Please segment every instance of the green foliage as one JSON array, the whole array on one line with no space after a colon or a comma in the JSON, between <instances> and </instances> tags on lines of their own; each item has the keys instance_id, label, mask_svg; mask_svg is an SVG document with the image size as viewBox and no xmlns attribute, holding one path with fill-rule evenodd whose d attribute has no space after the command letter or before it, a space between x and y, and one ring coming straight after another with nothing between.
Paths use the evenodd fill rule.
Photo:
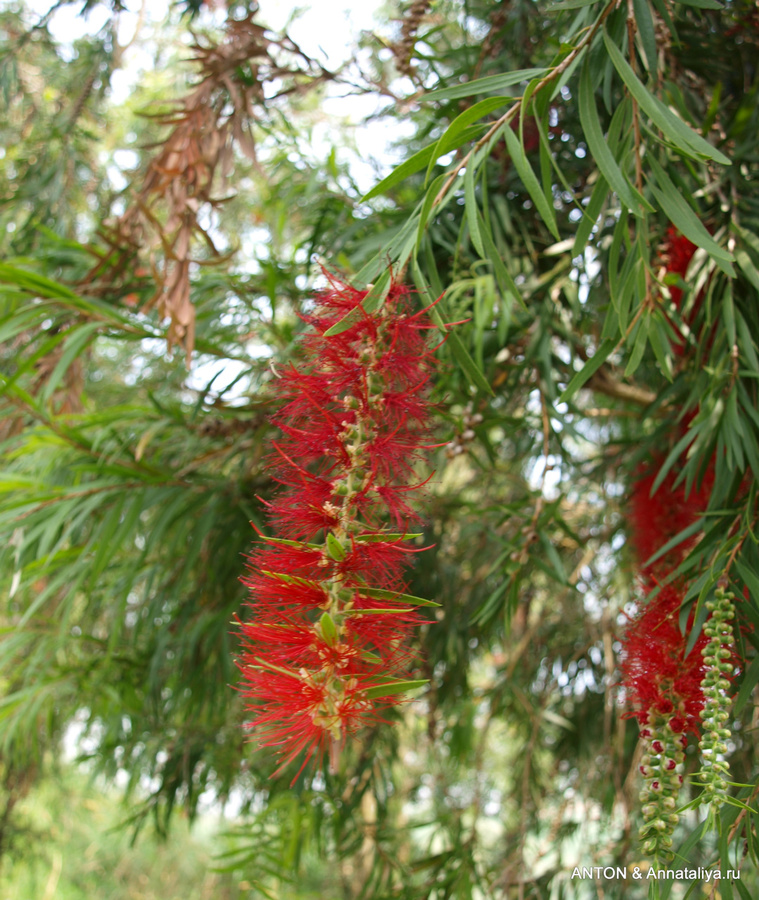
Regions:
<instances>
[{"instance_id":1,"label":"green foliage","mask_svg":"<svg viewBox=\"0 0 759 900\"><path fill-rule=\"evenodd\" d=\"M244 122L256 152L236 131L204 209L218 254L196 232L187 277L196 333L190 374L182 354L165 350L166 325L155 306L176 261L177 225L168 192L142 231L127 231L172 125L138 114L192 87L199 63L178 60L147 76L122 108L108 102L108 80L121 61L108 35L82 40L72 60L22 11L2 12L0 58L5 154L0 164L0 579L0 769L12 812L22 768L43 763L75 716L84 723L90 765L107 777L127 772L133 829L149 818L165 834L178 808L192 818L204 791L244 799L218 864L243 872L255 897L592 898L597 885L569 878L573 866L639 865L636 726L626 717L618 686L619 638L638 597L634 556L626 543L628 484L649 459L692 488L714 463L710 508L690 532L672 536L671 546L701 535L673 575L689 581L681 626L695 603L692 646L716 587L726 576L738 598L739 673L730 752L734 796L711 818L699 811L695 753L686 754L685 810L675 835L678 864L742 868L741 882L720 884L721 897L756 893L757 759L753 737L759 592L756 483L759 476L759 257L757 16L749 2L709 3L441 0L417 21L411 81L392 69L392 30L362 37L361 66L327 74L282 42L283 74L260 69L261 89ZM268 778L275 764L245 742L243 703L235 692L235 615L245 616L244 557L274 486L266 470L272 380L292 359L321 261L371 288L364 305L380 308L393 275L414 285L444 339L434 396L439 408L428 513L408 593L439 602L420 637L414 680L382 689L417 689L389 726L360 736L341 756L335 771ZM326 85L350 83L388 102L381 115L414 126L396 167L363 196L349 169L349 147L313 142ZM121 197L109 185L107 159L128 145L140 161ZM672 227L698 247L683 273L667 271ZM232 109L249 72L217 85L214 110ZM603 882L604 897L644 897L647 884ZM225 35L200 11L194 22L215 46ZM184 32L183 19L162 36L142 36L153 48ZM188 171L177 168L177 192L188 196Z\"/></svg>"},{"instance_id":2,"label":"green foliage","mask_svg":"<svg viewBox=\"0 0 759 900\"><path fill-rule=\"evenodd\" d=\"M210 846L220 845L209 817L192 836L185 824L177 828L172 842L168 844L149 834L135 845L121 826L124 811L115 796L88 783L86 777L63 768L57 770L54 777L45 778L20 805L17 814L16 842L3 860L0 887L6 897L54 897L60 900L86 900L91 897L133 900L240 900L252 895L240 872L224 875L208 872Z\"/></svg>"}]
</instances>

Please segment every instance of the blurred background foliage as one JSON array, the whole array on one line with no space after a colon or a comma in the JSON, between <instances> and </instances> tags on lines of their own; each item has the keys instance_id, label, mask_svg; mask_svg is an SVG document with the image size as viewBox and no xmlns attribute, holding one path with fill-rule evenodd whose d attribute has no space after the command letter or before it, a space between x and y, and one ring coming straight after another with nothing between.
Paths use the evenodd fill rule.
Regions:
<instances>
[{"instance_id":1,"label":"blurred background foliage","mask_svg":"<svg viewBox=\"0 0 759 900\"><path fill-rule=\"evenodd\" d=\"M3 896L71 900L89 897L137 900L236 900L249 894L250 886L240 873L217 873L210 870L213 852L221 852L222 846L214 836L211 822L195 827L192 836L187 821L177 821L170 843L149 835L133 844L128 833L122 826L123 808L114 795L64 767L56 769L55 780L48 778L20 803L15 814L14 842L4 847L3 868Z\"/></svg>"},{"instance_id":2,"label":"blurred background foliage","mask_svg":"<svg viewBox=\"0 0 759 900\"><path fill-rule=\"evenodd\" d=\"M16 2L0 10L0 552L0 876L8 897L162 897L571 898L644 896L646 883L571 879L573 866L640 865L636 722L626 718L618 671L619 639L641 593L626 531L630 480L651 459L698 485L713 458L716 476L701 537L680 567L700 605L726 574L740 598L741 666L729 758L737 793L750 806L726 805L714 820L692 807L675 835L688 864L741 867L741 882L719 885L722 898L756 893L757 762L755 748L759 561L756 544L756 482L759 475L759 194L759 14L748 0L594 2L590 0L419 0L388 4L338 65L303 50L287 33L264 30L277 5L180 3L158 13L122 4L57 4L48 15ZM380 291L389 265L427 300L441 296L439 321L462 321L442 347L434 397L439 411L421 555L410 577L411 593L440 601L439 616L418 636L418 675L430 685L398 713L395 727L368 731L346 749L337 774L306 772L294 783L247 739L237 693L233 617L244 608L243 559L273 486L264 464L271 438L272 378L298 354L299 318L326 265ZM102 16L103 28L65 42L50 28L55 9ZM685 278L667 273L668 230L674 227L698 246ZM383 158L367 159L351 117L358 108L375 138L398 135ZM184 823L223 809L226 823L188 838ZM61 746L77 747L79 775L60 768ZM113 807L112 784L123 787L125 807ZM696 883L688 896L718 896Z\"/></svg>"}]
</instances>

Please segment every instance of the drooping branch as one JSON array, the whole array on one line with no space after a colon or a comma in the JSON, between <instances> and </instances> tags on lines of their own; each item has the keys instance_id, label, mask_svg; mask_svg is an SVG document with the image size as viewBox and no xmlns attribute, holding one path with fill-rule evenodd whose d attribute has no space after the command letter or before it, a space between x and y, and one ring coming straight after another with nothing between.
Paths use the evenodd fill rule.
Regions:
<instances>
[{"instance_id":1,"label":"drooping branch","mask_svg":"<svg viewBox=\"0 0 759 900\"><path fill-rule=\"evenodd\" d=\"M255 125L269 106L282 96L306 92L335 76L314 62L287 36L276 38L254 20L255 12L240 19L228 18L224 37L218 42L196 36L192 49L199 79L186 96L175 100L167 110L154 115L155 123L169 130L147 164L141 185L136 189L125 212L106 229L105 238L114 250L96 264L83 281L85 287L124 270L124 259L146 257L156 282L156 291L143 306L144 311L156 308L161 316L169 319L168 346L181 345L190 359L194 347L195 315L190 288L192 264L204 260L198 246L220 263L225 257L217 250L204 218L224 201L216 194L231 170L236 149L257 166Z\"/></svg>"}]
</instances>

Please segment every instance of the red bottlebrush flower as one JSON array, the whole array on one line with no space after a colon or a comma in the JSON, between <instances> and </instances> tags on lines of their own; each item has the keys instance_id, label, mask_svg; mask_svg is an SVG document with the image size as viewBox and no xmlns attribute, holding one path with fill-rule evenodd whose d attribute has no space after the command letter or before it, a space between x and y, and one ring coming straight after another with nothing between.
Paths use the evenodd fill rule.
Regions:
<instances>
[{"instance_id":1,"label":"red bottlebrush flower","mask_svg":"<svg viewBox=\"0 0 759 900\"><path fill-rule=\"evenodd\" d=\"M691 260L696 250L697 246L676 230L673 225L668 228L666 243L663 246L663 259L668 273L678 275L684 280ZM673 302L677 308L680 308L682 297L682 289L676 285L671 285L670 292Z\"/></svg>"},{"instance_id":2,"label":"red bottlebrush flower","mask_svg":"<svg viewBox=\"0 0 759 900\"><path fill-rule=\"evenodd\" d=\"M331 761L347 736L367 724L383 721L381 711L398 703L412 661L406 638L419 621L417 606L428 603L407 595L402 573L414 549L406 545L410 523L417 515L406 498L421 486L415 472L427 438L428 404L425 391L434 362L424 334L429 327L425 312L412 314L406 289L393 284L383 308L370 315L360 306L367 293L332 280L330 289L319 297L316 312L304 318L314 329L303 338L304 366L285 371L275 384L285 404L272 420L283 433L270 458L270 469L281 486L279 496L267 505L277 538L263 537L263 545L249 556L249 574L243 581L251 589L250 618L242 624L241 691L248 700L258 745L275 748L282 756L279 770L305 751L305 762L329 749ZM326 333L349 313L353 317L350 327L332 336ZM397 533L383 529L389 517Z\"/></svg>"},{"instance_id":3,"label":"red bottlebrush flower","mask_svg":"<svg viewBox=\"0 0 759 900\"><path fill-rule=\"evenodd\" d=\"M691 622L683 635L678 624L682 594L674 587L669 585L661 588L628 626L623 641L621 668L624 684L634 716L645 726L649 721L649 715L653 713L669 718L670 727L675 733L699 732L700 716L704 701L701 683L706 671L701 652L708 642L706 633L701 633L690 653L686 657L687 637Z\"/></svg>"},{"instance_id":4,"label":"red bottlebrush flower","mask_svg":"<svg viewBox=\"0 0 759 900\"><path fill-rule=\"evenodd\" d=\"M638 476L632 486L630 502L631 542L641 566L670 540L697 520L700 514L706 509L714 480L714 466L710 466L698 488L694 486L687 494L684 481L674 487L677 473L671 469L652 497L651 491L657 475L658 466ZM695 535L676 546L649 566L642 569L642 573L648 580L655 576L663 578L676 567L693 545Z\"/></svg>"},{"instance_id":5,"label":"red bottlebrush flower","mask_svg":"<svg viewBox=\"0 0 759 900\"><path fill-rule=\"evenodd\" d=\"M689 265L698 247L678 231L674 226L669 226L667 233L667 237L661 248L660 259L668 274L676 274L684 281ZM681 311L683 322L687 329L692 330L705 293L703 287L696 297L690 309L684 312L682 308L683 289L675 284L668 287L672 301L676 308ZM672 349L676 356L682 357L686 351L687 344L683 335L672 339ZM668 319L673 326L677 330L676 326Z\"/></svg>"}]
</instances>

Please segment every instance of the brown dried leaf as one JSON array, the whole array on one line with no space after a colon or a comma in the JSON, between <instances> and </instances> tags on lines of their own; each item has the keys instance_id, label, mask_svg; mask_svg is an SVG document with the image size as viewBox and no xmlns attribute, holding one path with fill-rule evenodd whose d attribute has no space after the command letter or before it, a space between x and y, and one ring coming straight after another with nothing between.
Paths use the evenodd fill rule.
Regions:
<instances>
[{"instance_id":1,"label":"brown dried leaf","mask_svg":"<svg viewBox=\"0 0 759 900\"><path fill-rule=\"evenodd\" d=\"M264 84L291 80L294 86L279 90L274 96L306 91L332 75L317 65L286 36L276 40L265 28L253 21L255 11L240 19L228 18L224 37L217 44L197 36L191 48L199 79L187 95L165 106L152 118L170 130L148 165L142 183L125 212L103 236L113 250L101 258L82 283L93 287L97 278L116 280L126 277L139 255L163 247L164 261L151 263L158 290L141 308L146 312L157 305L160 314L169 318L168 346L182 345L189 359L193 350L195 326L194 311L190 298L189 266L194 242L202 243L219 261L225 258L217 253L210 238L197 221L197 214L203 203L218 205L212 194L217 181L225 182L234 162L233 144L258 167L255 141L249 127L257 109L266 104Z\"/></svg>"}]
</instances>

